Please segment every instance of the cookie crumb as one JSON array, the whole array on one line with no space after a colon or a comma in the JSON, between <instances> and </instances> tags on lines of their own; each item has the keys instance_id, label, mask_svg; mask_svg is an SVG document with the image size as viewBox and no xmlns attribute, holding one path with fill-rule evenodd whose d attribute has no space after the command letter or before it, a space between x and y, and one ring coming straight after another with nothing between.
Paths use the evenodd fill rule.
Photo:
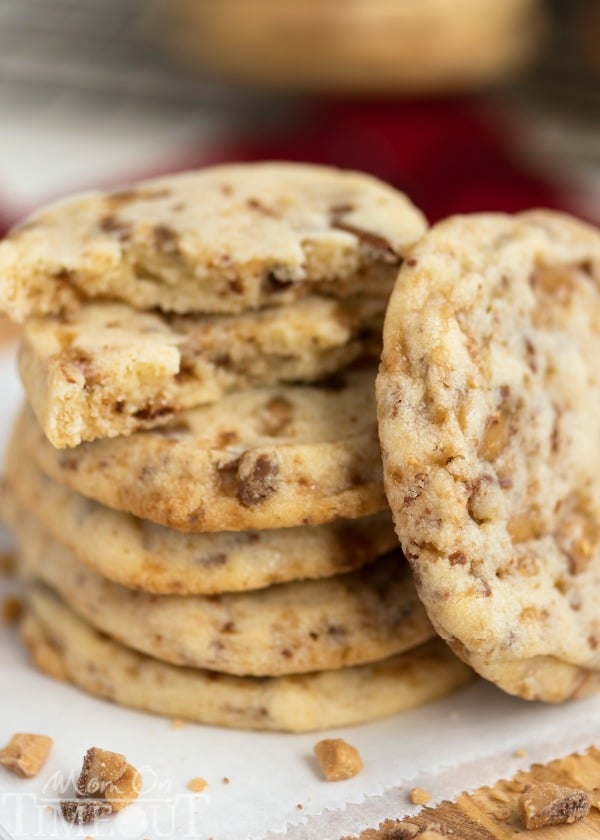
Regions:
<instances>
[{"instance_id":1,"label":"cookie crumb","mask_svg":"<svg viewBox=\"0 0 600 840\"><path fill-rule=\"evenodd\" d=\"M528 755L527 751L524 749L518 749L514 752L514 756L520 758L520 757L524 757Z\"/></svg>"},{"instance_id":2,"label":"cookie crumb","mask_svg":"<svg viewBox=\"0 0 600 840\"><path fill-rule=\"evenodd\" d=\"M501 803L506 804L510 802L510 797L505 793L503 791L492 788L489 792L490 798L496 801Z\"/></svg>"},{"instance_id":3,"label":"cookie crumb","mask_svg":"<svg viewBox=\"0 0 600 840\"><path fill-rule=\"evenodd\" d=\"M425 805L430 801L432 797L430 793L426 790L420 787L414 787L410 790L409 794L411 802L416 805Z\"/></svg>"},{"instance_id":4,"label":"cookie crumb","mask_svg":"<svg viewBox=\"0 0 600 840\"><path fill-rule=\"evenodd\" d=\"M2 623L8 626L18 623L23 613L23 604L20 599L11 595L9 595L4 598L0 612Z\"/></svg>"},{"instance_id":5,"label":"cookie crumb","mask_svg":"<svg viewBox=\"0 0 600 840\"><path fill-rule=\"evenodd\" d=\"M176 729L181 729L185 727L187 725L186 722L180 719L171 719L170 724L171 728Z\"/></svg>"},{"instance_id":6,"label":"cookie crumb","mask_svg":"<svg viewBox=\"0 0 600 840\"><path fill-rule=\"evenodd\" d=\"M99 818L105 816L109 816L112 812L111 806L107 803L101 800L86 800L76 799L74 800L64 800L60 802L60 806L63 817L67 823L79 825L87 824L93 822Z\"/></svg>"},{"instance_id":7,"label":"cookie crumb","mask_svg":"<svg viewBox=\"0 0 600 840\"><path fill-rule=\"evenodd\" d=\"M228 785L226 784L230 784L230 778L225 776L222 780L222 783Z\"/></svg>"},{"instance_id":8,"label":"cookie crumb","mask_svg":"<svg viewBox=\"0 0 600 840\"><path fill-rule=\"evenodd\" d=\"M318 742L314 747L314 752L323 775L327 781L335 781L348 779L358 774L363 768L363 762L357 749L342 739L325 739Z\"/></svg>"},{"instance_id":9,"label":"cookie crumb","mask_svg":"<svg viewBox=\"0 0 600 840\"><path fill-rule=\"evenodd\" d=\"M208 786L208 784L204 778L200 777L194 777L187 783L187 787L190 791L199 793L204 791Z\"/></svg>"},{"instance_id":10,"label":"cookie crumb","mask_svg":"<svg viewBox=\"0 0 600 840\"><path fill-rule=\"evenodd\" d=\"M528 788L519 799L519 810L523 823L527 829L536 829L544 826L576 822L586 816L590 810L590 798L585 791L561 786L546 782Z\"/></svg>"},{"instance_id":11,"label":"cookie crumb","mask_svg":"<svg viewBox=\"0 0 600 840\"><path fill-rule=\"evenodd\" d=\"M28 778L36 776L45 764L50 752L53 742L52 738L44 735L25 733L16 733L12 737L8 745L0 751L0 765L16 775Z\"/></svg>"}]
</instances>

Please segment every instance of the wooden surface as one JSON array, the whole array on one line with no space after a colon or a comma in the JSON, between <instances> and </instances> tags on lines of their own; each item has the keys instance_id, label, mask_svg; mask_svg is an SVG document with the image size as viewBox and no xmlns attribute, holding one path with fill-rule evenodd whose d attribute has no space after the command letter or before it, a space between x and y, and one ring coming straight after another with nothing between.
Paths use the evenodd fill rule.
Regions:
<instances>
[{"instance_id":1,"label":"wooden surface","mask_svg":"<svg viewBox=\"0 0 600 840\"><path fill-rule=\"evenodd\" d=\"M534 765L527 771L521 771L509 780L500 780L492 787L483 787L471 794L463 793L453 802L444 802L434 808L423 808L417 816L400 821L388 821L375 830L364 831L360 836L360 840L408 840L415 833L411 826L418 826L420 831L433 824L439 825L441 833L452 840L511 840L515 838L537 840L598 840L600 836L600 811L593 806L587 817L571 825L550 826L530 831L525 829L519 817L517 802L526 785L548 782L589 791L600 786L600 750L592 746L585 754L568 756L545 765Z\"/></svg>"}]
</instances>

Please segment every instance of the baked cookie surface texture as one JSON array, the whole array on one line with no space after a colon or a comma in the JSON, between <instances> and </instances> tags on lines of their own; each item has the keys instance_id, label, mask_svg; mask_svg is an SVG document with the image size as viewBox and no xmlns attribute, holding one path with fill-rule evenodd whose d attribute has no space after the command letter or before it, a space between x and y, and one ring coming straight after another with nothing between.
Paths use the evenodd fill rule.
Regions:
<instances>
[{"instance_id":1,"label":"baked cookie surface texture","mask_svg":"<svg viewBox=\"0 0 600 840\"><path fill-rule=\"evenodd\" d=\"M417 588L436 629L466 662L505 690L526 698L558 701L598 689L600 666L600 421L600 232L582 222L551 211L533 211L514 216L490 214L450 218L433 228L410 253L400 273L386 317L382 363L376 387L386 490L404 552L412 565Z\"/></svg>"}]
</instances>

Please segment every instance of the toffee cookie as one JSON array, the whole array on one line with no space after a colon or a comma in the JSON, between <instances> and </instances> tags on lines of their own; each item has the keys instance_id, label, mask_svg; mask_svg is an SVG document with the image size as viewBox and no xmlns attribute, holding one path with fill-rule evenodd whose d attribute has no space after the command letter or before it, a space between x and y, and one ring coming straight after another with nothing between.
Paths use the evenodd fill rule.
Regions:
<instances>
[{"instance_id":1,"label":"toffee cookie","mask_svg":"<svg viewBox=\"0 0 600 840\"><path fill-rule=\"evenodd\" d=\"M413 569L418 592L437 630L466 662L507 691L529 699L558 701L600 688L600 480L600 232L582 222L551 211L534 211L511 216L489 214L450 218L436 226L415 246L399 275L386 317L382 363L376 387L386 489L400 540Z\"/></svg>"},{"instance_id":2,"label":"toffee cookie","mask_svg":"<svg viewBox=\"0 0 600 840\"><path fill-rule=\"evenodd\" d=\"M322 386L292 386L244 391L226 396L216 404L182 412L164 427L123 437L84 443L70 450L57 450L47 441L30 410L26 409L15 426L14 439L19 439L44 473L77 491L104 504L179 530L192 532L273 528L322 523L341 518L356 518L386 509L381 472L374 397L374 370L369 368L346 373L343 378Z\"/></svg>"},{"instance_id":3,"label":"toffee cookie","mask_svg":"<svg viewBox=\"0 0 600 840\"><path fill-rule=\"evenodd\" d=\"M294 731L299 732L351 725L395 714L440 698L465 685L472 677L472 672L452 654L440 640L434 639L413 650L373 664L303 675L267 678L238 677L166 664L130 650L93 630L46 589L30 590L30 611L23 625L24 639L37 666L55 676L70 680L87 692L124 705L170 717L241 729Z\"/></svg>"},{"instance_id":4,"label":"toffee cookie","mask_svg":"<svg viewBox=\"0 0 600 840\"><path fill-rule=\"evenodd\" d=\"M72 447L83 441L129 434L138 430L163 425L181 410L217 402L226 392L287 382L313 382L336 373L358 359L378 359L381 347L381 332L387 300L357 296L342 300L313 296L285 306L229 316L169 316L155 312L138 312L123 303L90 303L70 314L28 319L19 350L19 371L30 403L48 439L56 447Z\"/></svg>"},{"instance_id":5,"label":"toffee cookie","mask_svg":"<svg viewBox=\"0 0 600 840\"><path fill-rule=\"evenodd\" d=\"M70 550L54 539L32 517L17 530L21 547L21 574L44 582L91 625L125 645L172 664L204 668L237 675L272 676L333 669L382 659L415 647L434 635L399 550L356 572L322 580L288 583L251 592L225 594L218 596L159 596L132 591L108 581L79 563Z\"/></svg>"},{"instance_id":6,"label":"toffee cookie","mask_svg":"<svg viewBox=\"0 0 600 840\"><path fill-rule=\"evenodd\" d=\"M321 525L256 531L228 531L204 534L182 533L101 505L46 477L27 456L20 440L16 437L7 455L8 488L2 495L2 519L18 529L26 526L33 514L55 538L70 548L80 562L109 580L127 587L156 594L209 595L258 589L274 584L306 579L325 578L357 569L396 547L398 543L388 511L355 520L342 520Z\"/></svg>"},{"instance_id":7,"label":"toffee cookie","mask_svg":"<svg viewBox=\"0 0 600 840\"><path fill-rule=\"evenodd\" d=\"M426 228L423 216L404 195L369 175L325 167L287 163L257 163L220 166L140 183L133 188L105 194L96 193L72 198L39 212L14 229L0 245L0 308L19 322L33 315L55 314L76 309L89 299L111 299L126 302L139 309L157 308L170 312L237 313L260 307L287 304L313 293L341 298L358 292L386 297L406 247L416 241Z\"/></svg>"}]
</instances>

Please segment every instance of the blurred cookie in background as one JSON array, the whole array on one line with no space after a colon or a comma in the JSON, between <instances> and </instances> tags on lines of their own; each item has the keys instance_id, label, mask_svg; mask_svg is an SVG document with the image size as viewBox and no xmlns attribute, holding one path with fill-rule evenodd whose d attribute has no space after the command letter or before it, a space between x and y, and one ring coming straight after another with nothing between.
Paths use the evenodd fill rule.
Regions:
<instances>
[{"instance_id":1,"label":"blurred cookie in background","mask_svg":"<svg viewBox=\"0 0 600 840\"><path fill-rule=\"evenodd\" d=\"M171 44L184 60L236 81L289 91L329 93L405 93L442 92L474 88L508 77L521 68L535 53L544 29L542 9L536 0L420 0L305 0L301 2L222 0L217 4L203 0L176 0L168 6L172 22Z\"/></svg>"}]
</instances>

